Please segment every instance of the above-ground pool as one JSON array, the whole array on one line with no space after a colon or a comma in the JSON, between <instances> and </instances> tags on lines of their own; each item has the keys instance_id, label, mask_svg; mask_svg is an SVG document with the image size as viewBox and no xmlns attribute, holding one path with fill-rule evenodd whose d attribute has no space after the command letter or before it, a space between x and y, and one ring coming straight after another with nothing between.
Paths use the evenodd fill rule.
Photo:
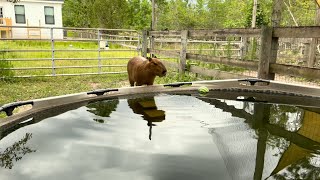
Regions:
<instances>
[{"instance_id":1,"label":"above-ground pool","mask_svg":"<svg viewBox=\"0 0 320 180\"><path fill-rule=\"evenodd\" d=\"M20 103L33 105L33 109L11 115L12 111L19 103L4 105L1 110L7 112L9 116L0 120L0 180L13 179L102 179L173 180L182 179L187 180L216 179L320 179L320 129L319 88L303 87L266 81L255 84L256 80L231 80L229 81L213 81L171 84L154 86L99 90L91 92L29 101ZM204 86L210 89L208 93L200 94L197 89Z\"/></svg>"}]
</instances>

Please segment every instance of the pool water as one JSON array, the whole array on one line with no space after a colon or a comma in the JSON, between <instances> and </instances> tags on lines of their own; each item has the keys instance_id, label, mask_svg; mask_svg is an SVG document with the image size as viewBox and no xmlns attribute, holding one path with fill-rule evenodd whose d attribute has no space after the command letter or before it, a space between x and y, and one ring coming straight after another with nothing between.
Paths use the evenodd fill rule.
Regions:
<instances>
[{"instance_id":1,"label":"pool water","mask_svg":"<svg viewBox=\"0 0 320 180\"><path fill-rule=\"evenodd\" d=\"M285 105L256 103L183 95L160 94L153 96L144 96L126 99L117 99L94 102L82 107L40 121L20 128L2 138L0 142L0 180L13 179L103 179L172 180L181 179L188 180L217 179L222 180L227 179L320 179L320 115L315 109Z\"/></svg>"}]
</instances>

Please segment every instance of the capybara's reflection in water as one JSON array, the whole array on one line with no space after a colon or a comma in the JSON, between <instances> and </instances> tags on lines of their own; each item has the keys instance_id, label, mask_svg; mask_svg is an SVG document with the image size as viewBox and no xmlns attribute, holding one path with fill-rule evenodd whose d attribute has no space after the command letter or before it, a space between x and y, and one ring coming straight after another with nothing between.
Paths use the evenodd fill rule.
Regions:
<instances>
[{"instance_id":1,"label":"capybara's reflection in water","mask_svg":"<svg viewBox=\"0 0 320 180\"><path fill-rule=\"evenodd\" d=\"M155 122L163 122L161 121L165 120L165 111L161 110L158 110L155 102L154 97L145 97L143 98L129 99L127 100L130 108L132 109L134 113L142 115L143 119L147 121L147 125L149 126L149 138L151 141L152 131L152 126L154 126L156 125L152 123Z\"/></svg>"}]
</instances>

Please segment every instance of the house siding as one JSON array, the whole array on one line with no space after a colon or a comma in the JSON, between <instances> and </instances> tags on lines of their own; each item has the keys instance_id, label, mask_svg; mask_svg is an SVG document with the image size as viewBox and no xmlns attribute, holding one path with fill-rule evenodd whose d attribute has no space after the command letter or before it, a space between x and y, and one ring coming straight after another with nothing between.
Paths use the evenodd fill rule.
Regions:
<instances>
[{"instance_id":1,"label":"house siding","mask_svg":"<svg viewBox=\"0 0 320 180\"><path fill-rule=\"evenodd\" d=\"M7 2L6 0L0 0L0 6L3 7L3 17L7 17L12 19L12 26L30 26L53 27L57 28L63 27L62 20L62 7L63 1L48 1L40 0L42 1L30 0L22 0L16 3ZM14 5L24 5L26 22L25 24L16 23L15 16ZM54 16L55 24L45 24L45 20L44 9L45 6L49 6L54 7ZM28 33L26 28L12 28L12 38L28 38ZM41 39L51 38L50 29L41 29ZM63 29L54 29L53 34L55 38L63 39ZM40 33L35 31L34 32L30 31L31 35L33 33L35 34Z\"/></svg>"}]
</instances>

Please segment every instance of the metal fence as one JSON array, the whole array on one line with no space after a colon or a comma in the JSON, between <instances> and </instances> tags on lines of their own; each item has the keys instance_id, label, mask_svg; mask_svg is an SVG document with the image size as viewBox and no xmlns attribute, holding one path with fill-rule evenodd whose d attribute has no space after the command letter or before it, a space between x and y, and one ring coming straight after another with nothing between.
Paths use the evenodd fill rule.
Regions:
<instances>
[{"instance_id":1,"label":"metal fence","mask_svg":"<svg viewBox=\"0 0 320 180\"><path fill-rule=\"evenodd\" d=\"M46 76L59 76L78 75L105 74L126 73L126 62L132 57L140 54L141 40L139 32L134 30L116 29L103 29L81 28L60 28L10 26L7 32L1 33L0 46L0 67L2 68L0 76L23 77Z\"/></svg>"}]
</instances>

